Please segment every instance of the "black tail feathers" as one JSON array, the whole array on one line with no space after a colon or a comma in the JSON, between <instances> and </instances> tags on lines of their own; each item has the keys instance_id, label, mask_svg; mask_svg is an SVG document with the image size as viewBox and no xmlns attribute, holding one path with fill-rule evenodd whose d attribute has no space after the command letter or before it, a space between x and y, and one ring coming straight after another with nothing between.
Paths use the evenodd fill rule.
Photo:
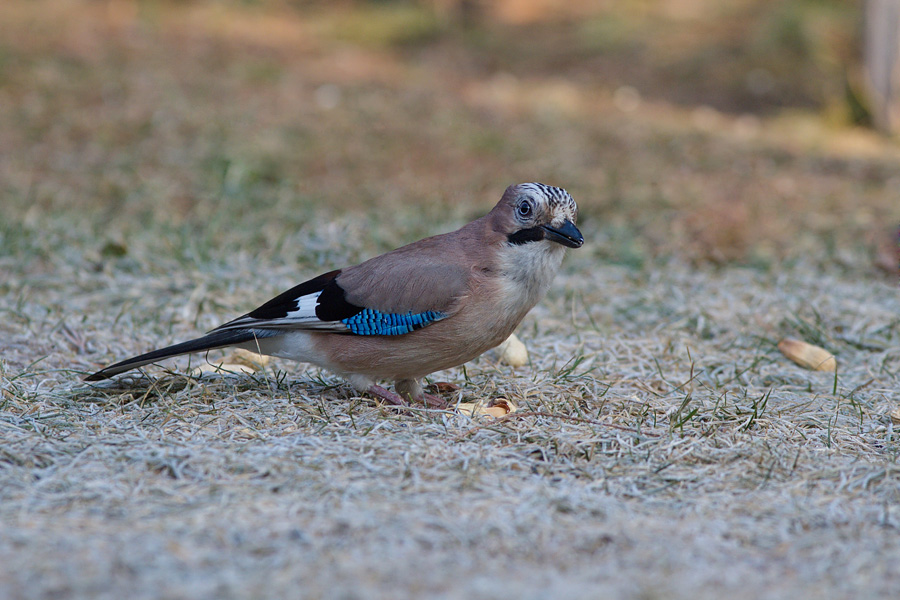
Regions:
<instances>
[{"instance_id":1,"label":"black tail feathers","mask_svg":"<svg viewBox=\"0 0 900 600\"><path fill-rule=\"evenodd\" d=\"M85 381L99 381L139 367L178 355L215 349L249 342L259 337L265 337L272 333L247 330L233 330L215 331L202 337L156 350L116 363L85 377Z\"/></svg>"}]
</instances>

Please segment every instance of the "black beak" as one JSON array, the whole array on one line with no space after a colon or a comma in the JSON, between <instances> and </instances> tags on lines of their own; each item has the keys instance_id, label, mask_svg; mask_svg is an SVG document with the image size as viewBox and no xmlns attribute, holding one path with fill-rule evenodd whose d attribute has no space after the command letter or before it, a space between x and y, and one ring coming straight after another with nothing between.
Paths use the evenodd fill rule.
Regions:
<instances>
[{"instance_id":1,"label":"black beak","mask_svg":"<svg viewBox=\"0 0 900 600\"><path fill-rule=\"evenodd\" d=\"M578 248L583 245L584 239L581 233L571 221L567 220L557 229L548 225L540 226L545 232L546 238L571 248Z\"/></svg>"}]
</instances>

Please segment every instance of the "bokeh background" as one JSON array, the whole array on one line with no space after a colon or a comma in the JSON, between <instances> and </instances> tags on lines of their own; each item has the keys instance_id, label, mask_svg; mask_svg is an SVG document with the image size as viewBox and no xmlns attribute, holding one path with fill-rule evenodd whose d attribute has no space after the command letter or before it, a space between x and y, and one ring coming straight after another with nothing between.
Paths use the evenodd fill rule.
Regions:
<instances>
[{"instance_id":1,"label":"bokeh background","mask_svg":"<svg viewBox=\"0 0 900 600\"><path fill-rule=\"evenodd\" d=\"M739 263L765 268L789 259L890 271L894 266L892 224L900 221L897 145L873 131L862 78L862 3L852 1L692 0L411 0L349 1L7 0L0 8L0 212L3 252L60 252L75 239L97 238L95 250L143 257L165 247L197 246L219 254L222 244L275 252L299 225L347 210L362 211L374 220L412 209L407 228L367 251L382 250L425 233L437 217L462 222L487 208L509 182L539 180L568 188L579 202L596 259L639 265L673 257L703 264Z\"/></svg>"}]
</instances>

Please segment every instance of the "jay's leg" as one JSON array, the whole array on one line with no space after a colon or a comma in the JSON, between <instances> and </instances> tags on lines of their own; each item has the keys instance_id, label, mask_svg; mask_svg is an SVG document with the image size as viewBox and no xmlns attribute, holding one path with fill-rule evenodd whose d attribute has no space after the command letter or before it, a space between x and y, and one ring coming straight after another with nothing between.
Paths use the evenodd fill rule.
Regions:
<instances>
[{"instance_id":1,"label":"jay's leg","mask_svg":"<svg viewBox=\"0 0 900 600\"><path fill-rule=\"evenodd\" d=\"M395 388L398 394L405 399L408 398L415 401L422 402L429 408L447 408L448 404L445 400L437 396L425 393L421 384L418 380L412 379L407 380L400 380L395 383Z\"/></svg>"},{"instance_id":2,"label":"jay's leg","mask_svg":"<svg viewBox=\"0 0 900 600\"><path fill-rule=\"evenodd\" d=\"M372 384L365 392L388 404L402 408L410 408L410 404L406 401L409 396L402 396L377 385ZM414 400L424 403L427 408L448 408L448 403L441 398L430 394L423 393L419 398L413 398Z\"/></svg>"},{"instance_id":3,"label":"jay's leg","mask_svg":"<svg viewBox=\"0 0 900 600\"><path fill-rule=\"evenodd\" d=\"M406 407L410 405L401 396L380 386L373 384L366 391L373 396L382 401L393 406Z\"/></svg>"}]
</instances>

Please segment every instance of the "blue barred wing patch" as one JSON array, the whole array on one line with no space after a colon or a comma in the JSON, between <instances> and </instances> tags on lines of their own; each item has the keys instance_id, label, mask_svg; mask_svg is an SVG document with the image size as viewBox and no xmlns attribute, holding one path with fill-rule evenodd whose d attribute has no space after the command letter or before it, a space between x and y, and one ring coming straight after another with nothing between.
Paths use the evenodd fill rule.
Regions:
<instances>
[{"instance_id":1,"label":"blue barred wing patch","mask_svg":"<svg viewBox=\"0 0 900 600\"><path fill-rule=\"evenodd\" d=\"M350 317L341 320L352 333L359 335L403 335L424 327L436 321L443 319L446 315L436 311L427 311L420 313L409 312L404 314L386 313L370 309L365 309Z\"/></svg>"}]
</instances>

